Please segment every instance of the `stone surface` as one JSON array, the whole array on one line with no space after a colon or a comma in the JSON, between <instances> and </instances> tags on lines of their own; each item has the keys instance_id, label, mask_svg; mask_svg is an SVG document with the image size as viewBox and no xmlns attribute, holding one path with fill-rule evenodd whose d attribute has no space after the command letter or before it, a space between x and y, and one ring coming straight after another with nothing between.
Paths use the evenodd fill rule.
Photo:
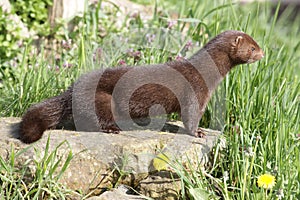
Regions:
<instances>
[{"instance_id":1,"label":"stone surface","mask_svg":"<svg viewBox=\"0 0 300 200\"><path fill-rule=\"evenodd\" d=\"M173 200L177 200L181 189L181 182L179 178L167 171L162 171L156 173L149 176L145 179L140 181L138 186L137 189L140 193L146 196L149 196L155 199L159 199L163 200L164 199Z\"/></svg>"},{"instance_id":2,"label":"stone surface","mask_svg":"<svg viewBox=\"0 0 300 200\"><path fill-rule=\"evenodd\" d=\"M128 192L129 194L129 189L124 185L120 185L119 187L111 190L112 191L107 191L100 195L101 196L96 196L86 199L89 200L144 200L148 199L144 197L143 196L127 194Z\"/></svg>"},{"instance_id":3,"label":"stone surface","mask_svg":"<svg viewBox=\"0 0 300 200\"><path fill-rule=\"evenodd\" d=\"M33 144L31 144L32 148L30 148L18 158L20 164L31 158L35 158L37 150L43 153L49 136L50 136L50 146L49 151L53 150L60 144L64 142L57 151L57 157L62 159L62 164L71 150L74 156L70 163L70 165L60 180L70 188L75 190L79 190L83 193L87 193L92 190L98 195L103 191L103 188L111 188L118 184L122 183L135 188L138 187L143 194L151 196L152 195L173 196L178 188L172 187L171 179L167 180L156 175L149 179L149 173L155 171L152 165L153 158L161 152L165 153L170 156L170 160L177 159L181 160L183 164L187 161L187 157L196 166L200 163L207 163L208 154L218 138L219 132L215 131L205 130L206 134L206 138L198 138L180 133L183 130L179 128L179 133L160 132L147 130L143 131L125 131L118 134L109 134L97 132L82 132L62 130L50 130L45 132L42 139ZM17 151L29 146L16 139L16 132L20 118L0 118L0 155L7 160L9 157L11 146ZM159 187L165 188L157 193L151 193L150 189L145 189L142 185L148 185L149 180L160 180L151 184L156 185L160 183ZM120 171L125 175L120 178ZM170 185L163 186L163 181Z\"/></svg>"}]
</instances>

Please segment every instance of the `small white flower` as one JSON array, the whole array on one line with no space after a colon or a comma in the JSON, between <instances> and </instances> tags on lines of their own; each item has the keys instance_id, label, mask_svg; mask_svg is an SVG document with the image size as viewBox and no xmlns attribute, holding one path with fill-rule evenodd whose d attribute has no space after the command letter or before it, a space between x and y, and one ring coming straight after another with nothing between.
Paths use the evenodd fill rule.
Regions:
<instances>
[{"instance_id":1,"label":"small white flower","mask_svg":"<svg viewBox=\"0 0 300 200\"><path fill-rule=\"evenodd\" d=\"M225 183L226 182L229 180L229 176L228 171L224 171L223 178Z\"/></svg>"},{"instance_id":2,"label":"small white flower","mask_svg":"<svg viewBox=\"0 0 300 200\"><path fill-rule=\"evenodd\" d=\"M245 149L245 155L249 157L253 157L254 155L253 148L251 147L249 147Z\"/></svg>"},{"instance_id":3,"label":"small white flower","mask_svg":"<svg viewBox=\"0 0 300 200\"><path fill-rule=\"evenodd\" d=\"M284 193L282 188L278 189L278 190L276 194L276 196L277 196L279 200L284 198Z\"/></svg>"}]
</instances>

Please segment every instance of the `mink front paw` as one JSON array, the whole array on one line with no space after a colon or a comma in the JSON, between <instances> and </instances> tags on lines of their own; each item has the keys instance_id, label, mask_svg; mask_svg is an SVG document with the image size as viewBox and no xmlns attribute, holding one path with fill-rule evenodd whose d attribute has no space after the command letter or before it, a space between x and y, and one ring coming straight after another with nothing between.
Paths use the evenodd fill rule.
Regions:
<instances>
[{"instance_id":1,"label":"mink front paw","mask_svg":"<svg viewBox=\"0 0 300 200\"><path fill-rule=\"evenodd\" d=\"M206 134L203 129L199 128L198 128L195 133L195 136L200 138L204 138L206 135Z\"/></svg>"},{"instance_id":2,"label":"mink front paw","mask_svg":"<svg viewBox=\"0 0 300 200\"><path fill-rule=\"evenodd\" d=\"M107 133L116 134L120 134L118 133L122 130L118 129L120 128L114 125L109 125L111 126L104 127L106 128L101 130L101 131Z\"/></svg>"},{"instance_id":3,"label":"mink front paw","mask_svg":"<svg viewBox=\"0 0 300 200\"><path fill-rule=\"evenodd\" d=\"M106 133L117 134L119 134L120 130L115 130L109 129L111 130L107 130Z\"/></svg>"}]
</instances>

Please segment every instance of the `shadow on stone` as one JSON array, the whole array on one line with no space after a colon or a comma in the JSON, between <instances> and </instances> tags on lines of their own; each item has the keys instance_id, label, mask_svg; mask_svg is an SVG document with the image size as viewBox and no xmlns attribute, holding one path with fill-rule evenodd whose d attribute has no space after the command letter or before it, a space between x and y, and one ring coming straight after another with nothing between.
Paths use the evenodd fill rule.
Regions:
<instances>
[{"instance_id":1,"label":"shadow on stone","mask_svg":"<svg viewBox=\"0 0 300 200\"><path fill-rule=\"evenodd\" d=\"M9 133L12 138L18 139L20 138L19 131L20 126L20 122L18 122L10 124L9 129Z\"/></svg>"}]
</instances>

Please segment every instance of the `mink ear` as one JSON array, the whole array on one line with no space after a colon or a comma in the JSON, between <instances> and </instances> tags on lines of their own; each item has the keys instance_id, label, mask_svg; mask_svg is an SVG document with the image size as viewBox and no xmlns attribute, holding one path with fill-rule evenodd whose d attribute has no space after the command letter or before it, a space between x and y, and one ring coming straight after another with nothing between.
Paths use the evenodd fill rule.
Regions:
<instances>
[{"instance_id":1,"label":"mink ear","mask_svg":"<svg viewBox=\"0 0 300 200\"><path fill-rule=\"evenodd\" d=\"M232 44L235 46L239 46L241 43L243 39L243 37L241 36L237 36L235 39L234 43Z\"/></svg>"}]
</instances>

